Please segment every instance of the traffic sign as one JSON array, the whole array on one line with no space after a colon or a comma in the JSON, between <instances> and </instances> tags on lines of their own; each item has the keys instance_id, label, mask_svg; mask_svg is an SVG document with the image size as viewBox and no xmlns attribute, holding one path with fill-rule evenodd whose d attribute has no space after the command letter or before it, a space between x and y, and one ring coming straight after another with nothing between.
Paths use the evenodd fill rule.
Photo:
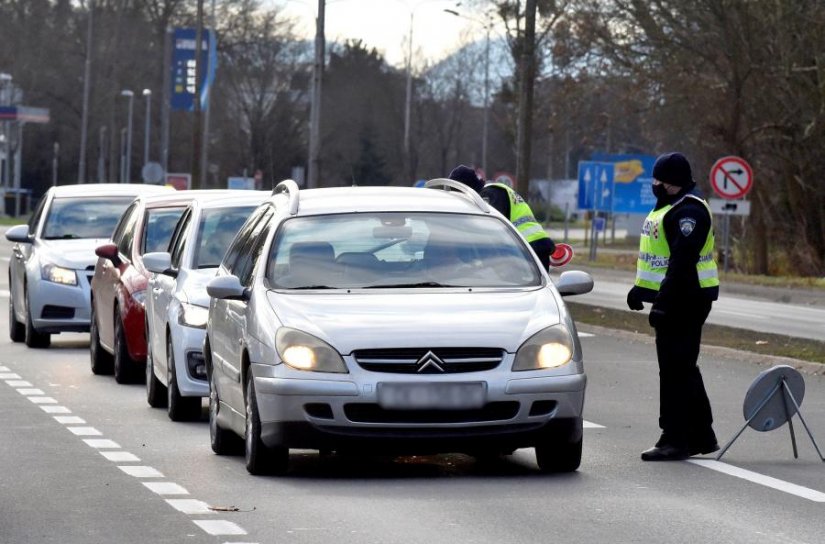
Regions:
<instances>
[{"instance_id":1,"label":"traffic sign","mask_svg":"<svg viewBox=\"0 0 825 544\"><path fill-rule=\"evenodd\" d=\"M144 183L154 184L158 184L162 182L164 178L165 172L161 164L156 162L148 162L142 167L141 174Z\"/></svg>"},{"instance_id":2,"label":"traffic sign","mask_svg":"<svg viewBox=\"0 0 825 544\"><path fill-rule=\"evenodd\" d=\"M734 156L726 156L716 161L710 171L710 182L716 194L725 199L738 199L743 197L751 190L753 182L753 172L750 166L744 159Z\"/></svg>"},{"instance_id":3,"label":"traffic sign","mask_svg":"<svg viewBox=\"0 0 825 544\"><path fill-rule=\"evenodd\" d=\"M579 161L579 186L578 205L579 209L605 211L611 211L614 188L614 164L609 162L585 161Z\"/></svg>"},{"instance_id":4,"label":"traffic sign","mask_svg":"<svg viewBox=\"0 0 825 544\"><path fill-rule=\"evenodd\" d=\"M655 205L656 199L651 190L652 180L652 171L656 156L641 154L614 154L598 153L591 157L592 161L613 163L614 167L612 190L612 199L609 210L614 213L647 214Z\"/></svg>"},{"instance_id":5,"label":"traffic sign","mask_svg":"<svg viewBox=\"0 0 825 544\"><path fill-rule=\"evenodd\" d=\"M717 199L711 198L708 201L710 207L713 214L720 215L741 215L748 216L750 213L750 201L742 200L738 201L734 201L727 199Z\"/></svg>"}]
</instances>

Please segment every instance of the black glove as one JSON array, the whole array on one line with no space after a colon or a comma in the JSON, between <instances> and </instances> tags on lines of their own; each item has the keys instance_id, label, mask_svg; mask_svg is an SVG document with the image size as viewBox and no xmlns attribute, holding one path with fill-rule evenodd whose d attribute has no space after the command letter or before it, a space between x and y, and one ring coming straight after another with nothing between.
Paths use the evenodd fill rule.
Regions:
<instances>
[{"instance_id":1,"label":"black glove","mask_svg":"<svg viewBox=\"0 0 825 544\"><path fill-rule=\"evenodd\" d=\"M630 309L636 311L642 310L644 308L643 304L638 287L634 286L628 293L627 298L627 304Z\"/></svg>"},{"instance_id":2,"label":"black glove","mask_svg":"<svg viewBox=\"0 0 825 544\"><path fill-rule=\"evenodd\" d=\"M649 323L651 327L656 328L661 326L665 324L666 319L666 315L665 311L653 307L649 314Z\"/></svg>"}]
</instances>

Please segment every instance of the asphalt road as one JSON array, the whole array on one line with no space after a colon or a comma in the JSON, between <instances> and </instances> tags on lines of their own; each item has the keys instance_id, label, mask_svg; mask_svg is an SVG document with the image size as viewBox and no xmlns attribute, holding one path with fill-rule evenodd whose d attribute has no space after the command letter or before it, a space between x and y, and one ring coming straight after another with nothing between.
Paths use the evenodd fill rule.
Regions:
<instances>
[{"instance_id":1,"label":"asphalt road","mask_svg":"<svg viewBox=\"0 0 825 544\"><path fill-rule=\"evenodd\" d=\"M315 452L293 452L291 471L284 478L248 476L241 457L218 457L210 451L206 420L182 424L169 421L164 411L147 406L143 386L120 386L110 377L93 376L89 369L87 334L56 335L51 349L35 351L0 338L0 430L6 438L0 445L0 543L143 543L147 542L238 543L443 543L634 542L819 543L825 532L825 468L797 419L795 427L801 459L793 458L787 426L768 434L747 430L718 464L714 460L653 464L640 461L639 452L657 440L658 387L654 348L647 338L598 331L582 338L589 377L583 462L577 474L540 475L529 448L494 463L482 463L461 454L418 457L321 457ZM752 379L763 369L741 357L707 349L701 363L715 413L717 435L724 444L743 424L741 402ZM808 375L803 412L815 435L825 447L825 376ZM1 311L0 330L5 330L7 312Z\"/></svg>"}]
</instances>

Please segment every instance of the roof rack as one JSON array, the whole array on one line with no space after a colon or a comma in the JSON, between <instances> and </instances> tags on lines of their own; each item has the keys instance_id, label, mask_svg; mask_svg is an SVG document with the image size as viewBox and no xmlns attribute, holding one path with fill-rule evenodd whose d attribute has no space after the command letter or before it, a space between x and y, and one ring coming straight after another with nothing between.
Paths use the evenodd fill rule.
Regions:
<instances>
[{"instance_id":1,"label":"roof rack","mask_svg":"<svg viewBox=\"0 0 825 544\"><path fill-rule=\"evenodd\" d=\"M284 192L288 193L289 203L289 215L296 215L298 211L300 189L297 183L291 179L285 179L277 184L273 190L271 195L275 195Z\"/></svg>"},{"instance_id":2,"label":"roof rack","mask_svg":"<svg viewBox=\"0 0 825 544\"><path fill-rule=\"evenodd\" d=\"M436 178L430 180L425 183L425 188L439 189L449 191L454 190L459 192L467 197L482 211L486 213L490 213L491 209L487 202L483 200L475 190L460 182L445 178Z\"/></svg>"}]
</instances>

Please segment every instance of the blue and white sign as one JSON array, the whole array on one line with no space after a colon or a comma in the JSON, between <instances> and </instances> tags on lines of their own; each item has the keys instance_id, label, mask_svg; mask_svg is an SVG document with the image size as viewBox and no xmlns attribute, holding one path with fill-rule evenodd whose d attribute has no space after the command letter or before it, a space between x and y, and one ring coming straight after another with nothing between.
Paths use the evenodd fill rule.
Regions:
<instances>
[{"instance_id":1,"label":"blue and white sign","mask_svg":"<svg viewBox=\"0 0 825 544\"><path fill-rule=\"evenodd\" d=\"M652 193L652 174L655 157L650 155L634 154L611 155L605 154L597 154L593 156L594 161L603 162L611 162L614 166L614 178L612 207L611 211L618 213L646 214L653 208L656 200Z\"/></svg>"},{"instance_id":2,"label":"blue and white sign","mask_svg":"<svg viewBox=\"0 0 825 544\"><path fill-rule=\"evenodd\" d=\"M614 189L614 164L609 162L581 161L579 165L579 191L578 208L586 210L611 211Z\"/></svg>"},{"instance_id":3,"label":"blue and white sign","mask_svg":"<svg viewBox=\"0 0 825 544\"><path fill-rule=\"evenodd\" d=\"M233 190L255 190L255 179L247 177L227 177L227 188Z\"/></svg>"},{"instance_id":4,"label":"blue and white sign","mask_svg":"<svg viewBox=\"0 0 825 544\"><path fill-rule=\"evenodd\" d=\"M194 97L196 93L196 64L195 55L196 29L190 28L175 28L173 38L173 47L171 68L172 72L171 82L172 86L171 101L171 109L175 111L194 111ZM201 55L201 80L198 86L200 90L201 107L202 111L208 108L210 88L214 80L217 61L216 46L213 32L209 29L204 29L202 34Z\"/></svg>"}]
</instances>

